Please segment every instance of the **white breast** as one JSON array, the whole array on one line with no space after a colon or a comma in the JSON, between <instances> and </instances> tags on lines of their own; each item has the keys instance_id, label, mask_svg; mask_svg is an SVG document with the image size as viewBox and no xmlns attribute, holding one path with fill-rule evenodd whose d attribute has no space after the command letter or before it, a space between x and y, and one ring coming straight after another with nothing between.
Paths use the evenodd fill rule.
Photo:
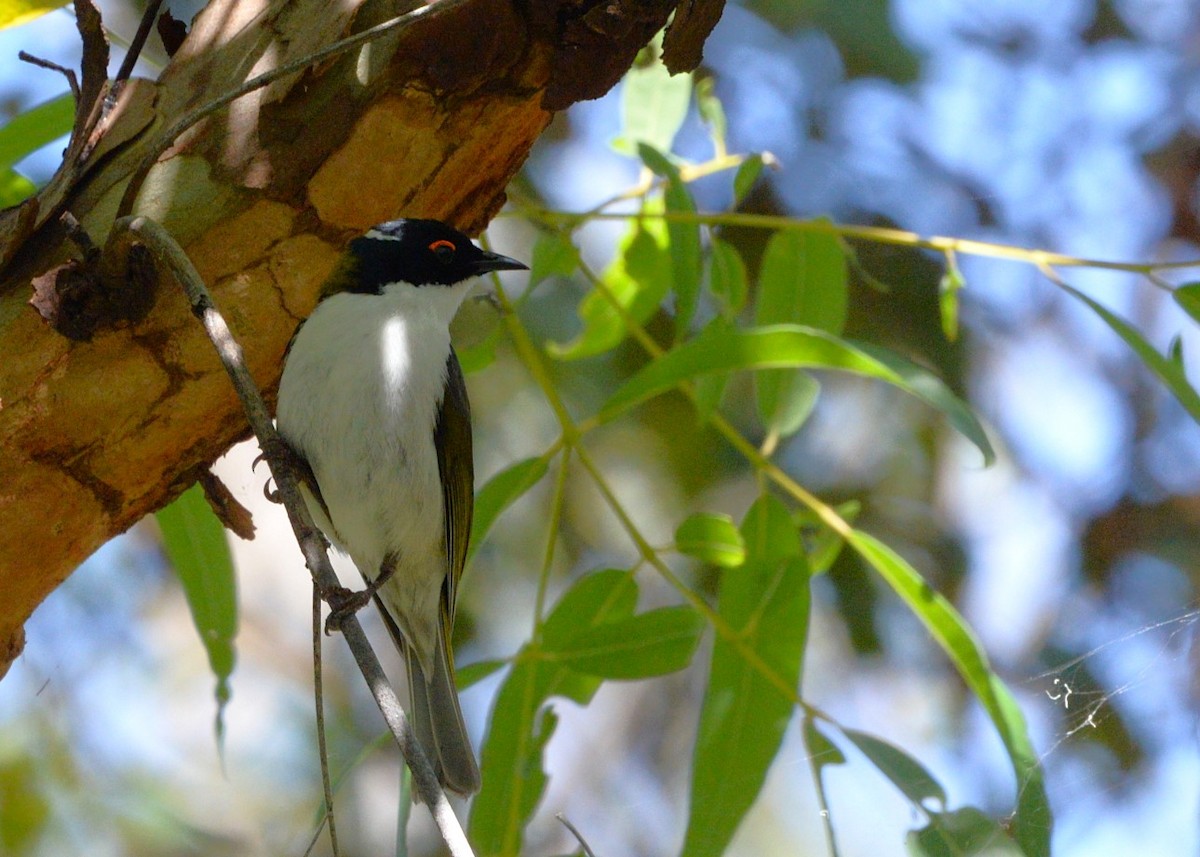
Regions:
<instances>
[{"instance_id":1,"label":"white breast","mask_svg":"<svg viewBox=\"0 0 1200 857\"><path fill-rule=\"evenodd\" d=\"M291 347L280 383L276 421L281 434L311 466L330 514L327 522L316 508L312 512L335 544L349 554L365 577L373 580L386 555L399 555L399 571L383 593L408 639L434 639L414 626L436 623L438 598L445 573L443 500L433 433L444 390L449 349L448 324L473 283L415 288L400 282L387 287L381 296L344 293L325 298L303 325Z\"/></svg>"}]
</instances>

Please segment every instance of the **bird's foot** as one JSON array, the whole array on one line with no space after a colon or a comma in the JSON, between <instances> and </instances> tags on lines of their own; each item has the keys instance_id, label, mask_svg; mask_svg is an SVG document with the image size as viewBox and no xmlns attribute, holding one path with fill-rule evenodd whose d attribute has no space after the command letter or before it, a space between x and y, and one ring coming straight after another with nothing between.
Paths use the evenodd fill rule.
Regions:
<instances>
[{"instance_id":1,"label":"bird's foot","mask_svg":"<svg viewBox=\"0 0 1200 857\"><path fill-rule=\"evenodd\" d=\"M340 632L345 621L362 609L371 600L375 593L374 587L369 586L361 590L354 590L339 586L322 591L322 598L332 608L324 624L325 635L332 635L336 630Z\"/></svg>"},{"instance_id":2,"label":"bird's foot","mask_svg":"<svg viewBox=\"0 0 1200 857\"><path fill-rule=\"evenodd\" d=\"M299 482L306 483L312 479L311 470L307 462L281 437L276 437L263 442L261 451L251 464L252 472L260 462L273 460L282 462L286 466L290 468ZM263 488L264 497L269 501L278 504L283 503L278 488L273 486L270 478Z\"/></svg>"},{"instance_id":3,"label":"bird's foot","mask_svg":"<svg viewBox=\"0 0 1200 857\"><path fill-rule=\"evenodd\" d=\"M361 590L353 590L339 586L323 591L322 598L330 605L331 611L324 625L326 636L336 631L341 631L343 623L350 617L354 615L373 599L381 587L389 581L396 571L396 563L390 556L384 563L378 576Z\"/></svg>"}]
</instances>

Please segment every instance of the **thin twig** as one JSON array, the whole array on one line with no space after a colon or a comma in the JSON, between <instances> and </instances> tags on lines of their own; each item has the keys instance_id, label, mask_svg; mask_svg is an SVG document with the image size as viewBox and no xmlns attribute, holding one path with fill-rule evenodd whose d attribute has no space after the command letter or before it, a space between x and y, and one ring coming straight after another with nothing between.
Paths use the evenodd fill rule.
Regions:
<instances>
[{"instance_id":1,"label":"thin twig","mask_svg":"<svg viewBox=\"0 0 1200 857\"><path fill-rule=\"evenodd\" d=\"M194 314L201 320L242 403L247 419L262 449L315 585L321 593L338 591L341 587L328 558L324 541L300 495L298 478L287 459L286 444L276 431L263 397L246 368L241 347L232 335L190 259L165 228L147 217L123 217L114 223L106 252L115 253L120 243L136 239L144 243L161 263L168 267L187 294ZM347 616L340 628L376 702L412 773L417 793L430 810L436 824L453 857L473 857L473 852L430 764L356 616Z\"/></svg>"},{"instance_id":2,"label":"thin twig","mask_svg":"<svg viewBox=\"0 0 1200 857\"><path fill-rule=\"evenodd\" d=\"M566 817L564 813L560 812L555 815L557 820L561 823L569 830L579 843L586 857L595 857L594 853L578 829Z\"/></svg>"},{"instance_id":3,"label":"thin twig","mask_svg":"<svg viewBox=\"0 0 1200 857\"><path fill-rule=\"evenodd\" d=\"M147 176L160 157L184 131L243 96L331 57L380 38L387 34L401 30L434 13L448 11L473 0L442 0L389 20L336 42L263 74L183 115L163 132L132 174L117 210L117 217L123 217L131 213L135 201Z\"/></svg>"},{"instance_id":4,"label":"thin twig","mask_svg":"<svg viewBox=\"0 0 1200 857\"><path fill-rule=\"evenodd\" d=\"M568 212L523 205L517 212L501 212L500 217L518 216L551 226L565 226L572 229L589 220L638 220L779 230L787 229L836 235L876 243L1008 260L1038 266L1045 264L1064 267L1084 267L1143 274L1153 271L1181 270L1200 268L1200 259L1168 262L1127 262L1085 258L1006 244L946 236L924 236L914 232L883 227L843 224L824 219L800 220L784 215L769 215L741 212L639 212L623 213Z\"/></svg>"},{"instance_id":5,"label":"thin twig","mask_svg":"<svg viewBox=\"0 0 1200 857\"><path fill-rule=\"evenodd\" d=\"M77 104L81 98L81 92L76 73L71 69L51 61L34 56L21 49L18 53L19 60L36 66L61 73L66 77L73 96Z\"/></svg>"},{"instance_id":6,"label":"thin twig","mask_svg":"<svg viewBox=\"0 0 1200 857\"><path fill-rule=\"evenodd\" d=\"M319 589L314 584L312 604L313 671L314 677L314 694L319 758L323 793L325 804L324 822L328 824L331 849L334 857L340 857L336 828L333 795L328 758L326 728L324 712L322 644L323 639L321 599Z\"/></svg>"},{"instance_id":7,"label":"thin twig","mask_svg":"<svg viewBox=\"0 0 1200 857\"><path fill-rule=\"evenodd\" d=\"M137 30L130 44L126 54L114 80L114 91L119 92L120 85L131 76L134 67L139 57L162 4L163 0L150 0Z\"/></svg>"}]
</instances>

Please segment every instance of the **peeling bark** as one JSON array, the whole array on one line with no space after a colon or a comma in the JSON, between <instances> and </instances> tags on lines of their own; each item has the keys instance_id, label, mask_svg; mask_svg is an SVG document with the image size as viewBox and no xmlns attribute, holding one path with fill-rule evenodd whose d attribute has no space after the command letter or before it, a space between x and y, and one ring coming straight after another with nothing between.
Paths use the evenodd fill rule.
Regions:
<instances>
[{"instance_id":1,"label":"peeling bark","mask_svg":"<svg viewBox=\"0 0 1200 857\"><path fill-rule=\"evenodd\" d=\"M318 289L348 238L376 222L400 215L438 217L473 233L503 205L505 187L556 110L610 89L673 9L676 0L473 0L245 96L184 133L167 148L141 188L134 210L162 222L185 247L246 350L248 366L269 394L277 383L283 351L296 325L314 306ZM214 0L199 16L158 81L131 80L111 99L95 43L88 50L77 130L58 176L36 197L0 218L0 470L0 675L23 647L23 623L34 607L100 544L177 496L201 469L247 432L226 377L179 289L167 282L151 295L136 293L149 312L84 319L79 342L59 334L29 302L37 280L41 302L63 299L56 281L79 288L80 264L59 215L68 210L101 246L134 169L178 116L261 73L416 6L385 0L331 4L320 0ZM131 285L110 257L101 264L101 305Z\"/></svg>"}]
</instances>

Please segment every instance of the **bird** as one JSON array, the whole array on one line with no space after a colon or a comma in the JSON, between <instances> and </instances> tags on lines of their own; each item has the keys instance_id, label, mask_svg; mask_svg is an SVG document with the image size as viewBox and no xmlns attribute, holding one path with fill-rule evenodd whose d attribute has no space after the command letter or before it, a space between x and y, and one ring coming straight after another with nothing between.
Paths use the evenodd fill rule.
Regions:
<instances>
[{"instance_id":1,"label":"bird","mask_svg":"<svg viewBox=\"0 0 1200 857\"><path fill-rule=\"evenodd\" d=\"M314 311L300 325L286 352L277 396L276 427L301 472L301 492L317 524L335 547L349 555L367 584L358 606L373 598L407 666L413 729L444 788L465 796L480 790L481 779L459 704L450 639L459 584L465 562L473 512L473 460L470 408L462 371L450 339L449 324L464 299L489 272L528 269L521 261L479 248L465 234L437 220L406 218L380 223L352 241L324 285Z\"/></svg>"}]
</instances>

